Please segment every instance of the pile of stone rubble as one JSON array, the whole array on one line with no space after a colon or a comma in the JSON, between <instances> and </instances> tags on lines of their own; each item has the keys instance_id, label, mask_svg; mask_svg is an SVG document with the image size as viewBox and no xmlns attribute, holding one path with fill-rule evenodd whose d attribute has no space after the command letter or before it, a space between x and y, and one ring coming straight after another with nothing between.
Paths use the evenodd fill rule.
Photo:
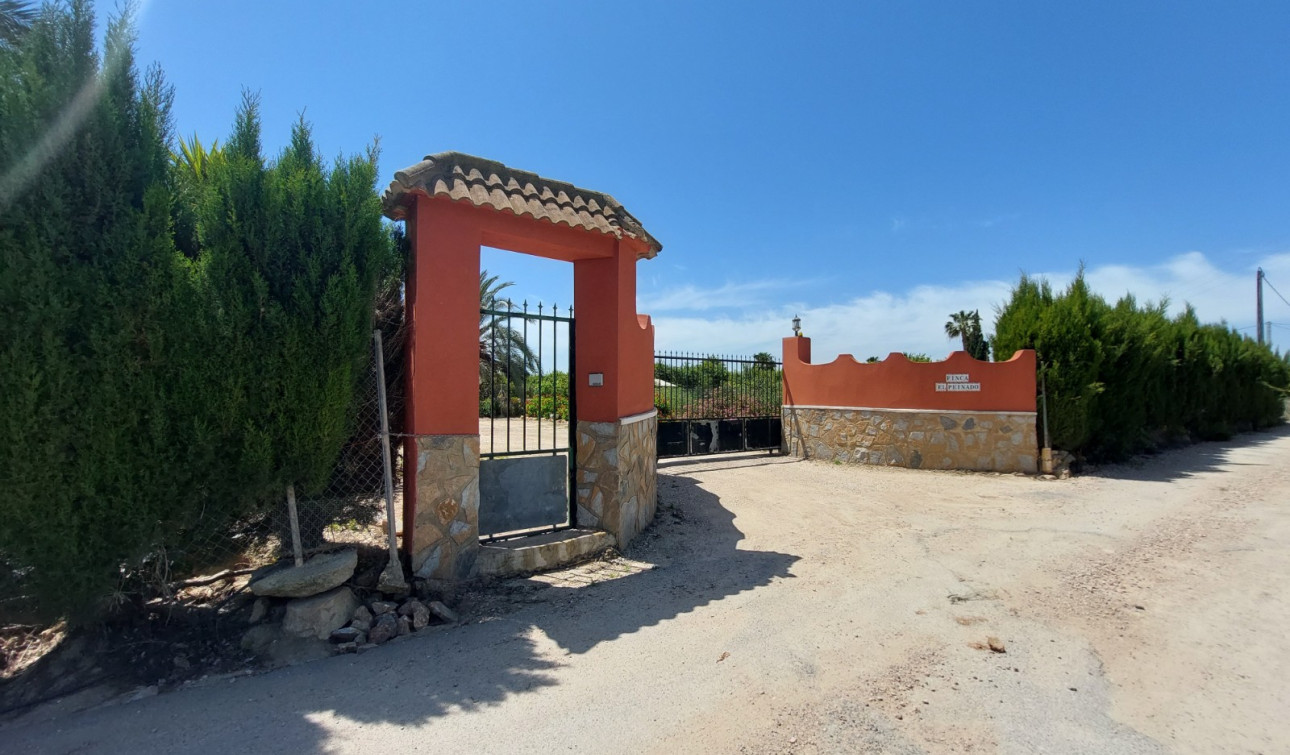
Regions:
<instances>
[{"instance_id":1,"label":"pile of stone rubble","mask_svg":"<svg viewBox=\"0 0 1290 755\"><path fill-rule=\"evenodd\" d=\"M250 650L257 650L280 639L330 641L334 646L334 652L356 652L437 624L457 622L457 615L442 602L406 596L376 591L364 598L365 591L350 586L357 564L357 552L351 548L315 556L300 566L289 565L275 567L255 575L249 585L250 591L258 597L249 618L252 628L243 639L243 646Z\"/></svg>"},{"instance_id":2,"label":"pile of stone rubble","mask_svg":"<svg viewBox=\"0 0 1290 755\"><path fill-rule=\"evenodd\" d=\"M379 645L397 636L402 636L425 628L433 622L454 623L457 619L456 614L440 601L432 601L425 603L415 597L404 600L401 604L393 601L375 600L367 605L359 605L354 611L349 624L331 632L329 638L341 652L355 652L365 646Z\"/></svg>"}]
</instances>

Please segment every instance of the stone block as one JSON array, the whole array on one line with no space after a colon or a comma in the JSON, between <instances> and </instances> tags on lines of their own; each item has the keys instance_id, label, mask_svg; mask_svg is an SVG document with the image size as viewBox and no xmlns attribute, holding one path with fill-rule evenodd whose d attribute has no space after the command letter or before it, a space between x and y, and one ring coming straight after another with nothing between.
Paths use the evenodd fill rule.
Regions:
<instances>
[{"instance_id":1,"label":"stone block","mask_svg":"<svg viewBox=\"0 0 1290 755\"><path fill-rule=\"evenodd\" d=\"M360 602L348 587L338 587L325 593L306 598L297 598L287 604L282 626L284 632L295 636L327 639L333 631L347 625Z\"/></svg>"},{"instance_id":2,"label":"stone block","mask_svg":"<svg viewBox=\"0 0 1290 755\"><path fill-rule=\"evenodd\" d=\"M355 549L345 549L340 551L316 555L299 567L292 565L277 568L251 582L248 588L257 596L296 598L307 597L328 591L342 584L353 575L358 560Z\"/></svg>"}]
</instances>

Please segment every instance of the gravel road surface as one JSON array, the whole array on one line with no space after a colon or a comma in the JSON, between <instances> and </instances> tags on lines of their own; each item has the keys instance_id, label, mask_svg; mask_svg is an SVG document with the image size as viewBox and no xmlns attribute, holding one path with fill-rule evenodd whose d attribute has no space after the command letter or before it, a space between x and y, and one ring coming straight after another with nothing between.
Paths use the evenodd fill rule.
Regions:
<instances>
[{"instance_id":1,"label":"gravel road surface","mask_svg":"<svg viewBox=\"0 0 1290 755\"><path fill-rule=\"evenodd\" d=\"M65 715L50 710L0 729L0 752L471 752L1025 753L1288 752L1290 740L1290 431L1284 429L1208 443L1070 480L843 466L755 454L660 463L660 517L618 564L597 565L543 580L514 580L462 596L463 625L406 638L367 652Z\"/></svg>"}]
</instances>

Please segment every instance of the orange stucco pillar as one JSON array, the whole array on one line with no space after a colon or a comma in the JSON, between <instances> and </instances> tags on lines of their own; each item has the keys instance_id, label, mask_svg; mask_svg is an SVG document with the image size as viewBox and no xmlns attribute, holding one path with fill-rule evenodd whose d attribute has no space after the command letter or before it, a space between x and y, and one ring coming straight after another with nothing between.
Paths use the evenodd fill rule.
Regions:
<instances>
[{"instance_id":1,"label":"orange stucco pillar","mask_svg":"<svg viewBox=\"0 0 1290 755\"><path fill-rule=\"evenodd\" d=\"M636 315L636 261L641 248L631 241L619 239L611 257L575 261L575 312L576 324L574 377L577 386L576 519L580 526L603 529L615 535L620 549L654 519L656 500L656 450L657 420L653 413L653 329L647 317ZM603 385L591 385L590 375L601 374Z\"/></svg>"},{"instance_id":2,"label":"orange stucco pillar","mask_svg":"<svg viewBox=\"0 0 1290 755\"><path fill-rule=\"evenodd\" d=\"M475 226L454 217L454 206L418 195L409 226L412 249L411 270L408 276L408 319L412 324L409 344L408 396L416 398L410 405L409 433L421 435L478 435L478 357L480 234Z\"/></svg>"},{"instance_id":3,"label":"orange stucco pillar","mask_svg":"<svg viewBox=\"0 0 1290 755\"><path fill-rule=\"evenodd\" d=\"M413 571L419 578L464 579L472 575L478 546L478 353L480 234L478 225L453 204L416 195L406 214L411 253L405 295L405 319L409 328L406 350L406 415L408 436L405 440L403 544Z\"/></svg>"},{"instance_id":4,"label":"orange stucco pillar","mask_svg":"<svg viewBox=\"0 0 1290 755\"><path fill-rule=\"evenodd\" d=\"M619 241L612 257L575 261L576 362L574 370L578 393L578 416L581 421L605 422L647 411L653 407L652 375L653 355L653 329L636 314L636 250L626 242ZM590 377L594 374L603 375L603 385L592 386Z\"/></svg>"},{"instance_id":5,"label":"orange stucco pillar","mask_svg":"<svg viewBox=\"0 0 1290 755\"><path fill-rule=\"evenodd\" d=\"M783 367L782 388L783 393L782 398L783 405L788 406L794 403L793 397L794 381L800 372L801 365L810 364L811 360L811 338L801 336L782 338L782 363Z\"/></svg>"}]
</instances>

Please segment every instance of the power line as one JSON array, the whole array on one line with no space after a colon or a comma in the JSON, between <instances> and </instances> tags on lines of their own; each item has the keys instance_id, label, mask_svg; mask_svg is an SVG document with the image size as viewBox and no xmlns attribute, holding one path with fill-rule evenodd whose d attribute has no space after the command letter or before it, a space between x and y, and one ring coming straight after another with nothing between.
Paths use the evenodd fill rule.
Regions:
<instances>
[{"instance_id":1,"label":"power line","mask_svg":"<svg viewBox=\"0 0 1290 755\"><path fill-rule=\"evenodd\" d=\"M1268 279L1265 272L1263 275L1263 281L1270 289L1274 291L1280 299L1290 307L1290 300L1287 300L1271 283Z\"/></svg>"}]
</instances>

